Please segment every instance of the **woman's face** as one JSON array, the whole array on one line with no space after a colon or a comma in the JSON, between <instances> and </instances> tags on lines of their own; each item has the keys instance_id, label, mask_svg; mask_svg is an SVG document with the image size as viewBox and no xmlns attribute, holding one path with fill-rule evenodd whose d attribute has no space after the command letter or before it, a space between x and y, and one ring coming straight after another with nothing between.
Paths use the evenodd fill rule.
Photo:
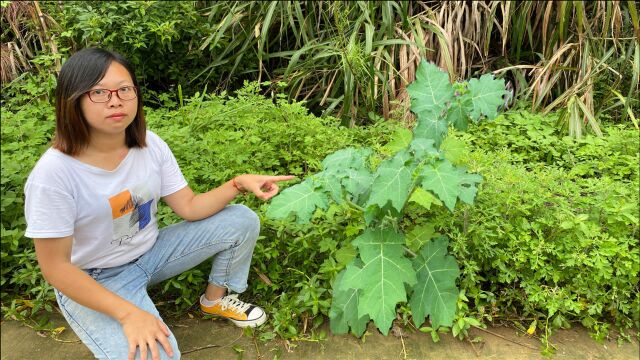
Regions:
<instances>
[{"instance_id":1,"label":"woman's face","mask_svg":"<svg viewBox=\"0 0 640 360\"><path fill-rule=\"evenodd\" d=\"M120 99L116 92L112 92L109 101L102 103L96 103L91 100L88 94L81 95L80 104L81 110L83 115L90 127L91 134L110 135L124 135L125 130L133 121L137 113L138 103L138 98L127 100ZM134 85L131 76L125 67L116 61L112 62L104 76L91 90L102 89L115 90Z\"/></svg>"}]
</instances>

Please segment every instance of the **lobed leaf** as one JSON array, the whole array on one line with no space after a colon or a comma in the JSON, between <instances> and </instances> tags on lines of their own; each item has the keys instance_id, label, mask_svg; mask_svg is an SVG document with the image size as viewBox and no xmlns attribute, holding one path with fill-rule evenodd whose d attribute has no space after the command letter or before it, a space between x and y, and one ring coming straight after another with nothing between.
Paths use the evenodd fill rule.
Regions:
<instances>
[{"instance_id":1,"label":"lobed leaf","mask_svg":"<svg viewBox=\"0 0 640 360\"><path fill-rule=\"evenodd\" d=\"M441 145L441 151L443 152L445 159L449 160L453 164L457 165L461 163L463 158L467 153L467 148L466 144L463 140L459 139L450 136L445 139Z\"/></svg>"},{"instance_id":2,"label":"lobed leaf","mask_svg":"<svg viewBox=\"0 0 640 360\"><path fill-rule=\"evenodd\" d=\"M393 133L391 141L381 148L381 152L390 155L394 154L399 151L407 147L412 140L413 134L411 131L405 128L399 128Z\"/></svg>"},{"instance_id":3,"label":"lobed leaf","mask_svg":"<svg viewBox=\"0 0 640 360\"><path fill-rule=\"evenodd\" d=\"M429 223L415 227L406 235L406 244L409 249L414 252L418 252L422 247L434 237L441 235L436 232L434 224Z\"/></svg>"},{"instance_id":4,"label":"lobed leaf","mask_svg":"<svg viewBox=\"0 0 640 360\"><path fill-rule=\"evenodd\" d=\"M411 262L403 256L404 237L392 230L387 229L372 230L368 229L354 241L354 245L360 250L362 265L352 264L348 265L341 284L339 290L349 289L349 288L362 290L358 305L358 319L366 315L373 320L382 333L386 335L396 314L396 303L406 301L406 295L405 284L411 286L416 283L416 274L411 266Z\"/></svg>"},{"instance_id":5,"label":"lobed leaf","mask_svg":"<svg viewBox=\"0 0 640 360\"><path fill-rule=\"evenodd\" d=\"M409 199L409 202L414 202L428 210L432 207L430 206L434 204L438 206L442 206L442 202L429 191L422 189L424 188L417 187L413 192Z\"/></svg>"},{"instance_id":6,"label":"lobed leaf","mask_svg":"<svg viewBox=\"0 0 640 360\"><path fill-rule=\"evenodd\" d=\"M401 211L407 200L412 184L412 168L406 164L413 158L407 151L401 151L392 158L382 162L376 171L373 181L371 193L366 206L377 205L382 208L389 202L397 211Z\"/></svg>"},{"instance_id":7,"label":"lobed leaf","mask_svg":"<svg viewBox=\"0 0 640 360\"><path fill-rule=\"evenodd\" d=\"M275 219L282 219L287 218L290 214L294 214L298 223L308 223L316 208L326 209L328 205L328 198L322 193L316 191L311 181L305 180L304 182L290 187L284 190L276 197L272 199L265 216Z\"/></svg>"},{"instance_id":8,"label":"lobed leaf","mask_svg":"<svg viewBox=\"0 0 640 360\"><path fill-rule=\"evenodd\" d=\"M457 129L461 131L466 131L468 127L469 118L469 114L473 109L473 104L470 97L466 93L465 95L459 96L452 102L450 108L448 109L446 118L448 123L453 125Z\"/></svg>"},{"instance_id":9,"label":"lobed leaf","mask_svg":"<svg viewBox=\"0 0 640 360\"><path fill-rule=\"evenodd\" d=\"M441 160L433 165L426 165L422 170L422 183L421 185L424 189L433 191L449 210L453 211L458 197L466 203L472 204L477 190L476 186L482 179L481 175L467 173L465 169L460 167L455 167L447 160Z\"/></svg>"},{"instance_id":10,"label":"lobed leaf","mask_svg":"<svg viewBox=\"0 0 640 360\"><path fill-rule=\"evenodd\" d=\"M478 79L471 79L468 83L469 94L473 105L473 110L471 110L470 115L473 120L477 122L483 114L489 121L497 116L497 110L503 101L502 97L506 93L505 88L505 84L503 79L494 79L492 74L484 74Z\"/></svg>"},{"instance_id":11,"label":"lobed leaf","mask_svg":"<svg viewBox=\"0 0 640 360\"><path fill-rule=\"evenodd\" d=\"M455 282L459 274L459 268L454 257L447 254L448 240L445 236L440 236L426 243L412 263L417 275L417 282L413 287L409 303L412 313L414 323L417 327L421 326L427 316L430 317L432 328L436 329L441 326L451 326L455 315L458 292Z\"/></svg>"},{"instance_id":12,"label":"lobed leaf","mask_svg":"<svg viewBox=\"0 0 640 360\"><path fill-rule=\"evenodd\" d=\"M448 124L446 120L440 117L438 117L432 114L427 114L429 115L420 116L414 129L414 139L422 138L432 140L436 146L440 146L443 139L446 135L448 130Z\"/></svg>"},{"instance_id":13,"label":"lobed leaf","mask_svg":"<svg viewBox=\"0 0 640 360\"><path fill-rule=\"evenodd\" d=\"M312 180L316 186L330 196L330 198L338 204L344 203L343 195L343 191L340 177L335 174L331 173L320 172L312 177Z\"/></svg>"},{"instance_id":14,"label":"lobed leaf","mask_svg":"<svg viewBox=\"0 0 640 360\"><path fill-rule=\"evenodd\" d=\"M367 170L363 169L359 170L351 169L344 170L344 176L341 181L342 184L348 193L350 194L351 200L360 205L363 204L373 181L373 174Z\"/></svg>"},{"instance_id":15,"label":"lobed leaf","mask_svg":"<svg viewBox=\"0 0 640 360\"><path fill-rule=\"evenodd\" d=\"M328 171L339 170L348 168L355 169L361 169L366 168L366 161L372 155L372 150L367 148L360 148L358 149L349 147L335 152L327 156L322 162L323 169Z\"/></svg>"},{"instance_id":16,"label":"lobed leaf","mask_svg":"<svg viewBox=\"0 0 640 360\"><path fill-rule=\"evenodd\" d=\"M454 93L448 74L432 63L422 60L416 72L416 79L406 88L411 98L411 110L420 118L431 116L437 118L446 107L448 102L453 99Z\"/></svg>"},{"instance_id":17,"label":"lobed leaf","mask_svg":"<svg viewBox=\"0 0 640 360\"><path fill-rule=\"evenodd\" d=\"M363 290L351 288L346 288L341 285L346 270L342 270L336 277L333 287L334 289L331 307L329 311L330 325L331 331L335 334L346 334L350 328L352 333L358 337L362 336L370 319L368 315L359 316L358 313L359 298Z\"/></svg>"},{"instance_id":18,"label":"lobed leaf","mask_svg":"<svg viewBox=\"0 0 640 360\"><path fill-rule=\"evenodd\" d=\"M431 139L421 138L414 138L409 145L409 148L414 155L414 158L419 161L429 156L429 157L439 155L439 151L435 148L435 141Z\"/></svg>"},{"instance_id":19,"label":"lobed leaf","mask_svg":"<svg viewBox=\"0 0 640 360\"><path fill-rule=\"evenodd\" d=\"M416 80L406 88L411 98L411 110L417 115L417 121L414 131L414 138L432 139L437 147L447 132L448 124L446 120L442 117L442 113L447 109L450 101L454 99L454 91L449 79L448 74L435 65L424 60L423 59L416 73Z\"/></svg>"}]
</instances>

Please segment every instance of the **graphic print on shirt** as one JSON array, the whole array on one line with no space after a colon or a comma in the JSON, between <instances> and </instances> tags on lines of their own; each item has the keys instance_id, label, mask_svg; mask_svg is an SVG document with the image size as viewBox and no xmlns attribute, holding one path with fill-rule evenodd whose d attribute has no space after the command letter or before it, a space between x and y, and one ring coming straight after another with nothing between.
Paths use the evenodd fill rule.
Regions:
<instances>
[{"instance_id":1,"label":"graphic print on shirt","mask_svg":"<svg viewBox=\"0 0 640 360\"><path fill-rule=\"evenodd\" d=\"M139 184L129 189L127 189L109 198L109 201L112 212L113 224L113 237L111 243L118 246L130 243L134 236L148 225L151 219L151 206L153 202L153 197L147 187L143 184Z\"/></svg>"}]
</instances>

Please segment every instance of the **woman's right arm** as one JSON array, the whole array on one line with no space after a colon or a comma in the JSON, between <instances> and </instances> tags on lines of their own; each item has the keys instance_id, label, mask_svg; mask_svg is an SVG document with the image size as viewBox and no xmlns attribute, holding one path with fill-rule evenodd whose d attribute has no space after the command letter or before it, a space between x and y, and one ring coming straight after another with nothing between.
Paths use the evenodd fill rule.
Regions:
<instances>
[{"instance_id":1,"label":"woman's right arm","mask_svg":"<svg viewBox=\"0 0 640 360\"><path fill-rule=\"evenodd\" d=\"M85 272L70 262L73 238L70 236L61 238L44 238L34 239L36 254L43 275L50 284L71 299L82 305L110 316L119 321L129 342L129 359L133 359L137 347L140 347L140 355L142 359L147 359L147 348L150 348L153 359L159 359L156 339L161 344L169 356L174 356L168 340L169 332L165 324L153 315L139 308L101 285Z\"/></svg>"}]
</instances>

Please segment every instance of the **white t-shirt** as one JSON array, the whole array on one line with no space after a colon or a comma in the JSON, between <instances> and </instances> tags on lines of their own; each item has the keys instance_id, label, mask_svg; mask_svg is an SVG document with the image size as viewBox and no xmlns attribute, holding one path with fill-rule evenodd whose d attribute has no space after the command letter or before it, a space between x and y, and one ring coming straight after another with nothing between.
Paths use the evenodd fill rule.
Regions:
<instances>
[{"instance_id":1,"label":"white t-shirt","mask_svg":"<svg viewBox=\"0 0 640 360\"><path fill-rule=\"evenodd\" d=\"M53 238L73 236L71 262L82 269L115 267L130 262L148 251L156 241L158 234L158 227L156 219L157 205L160 198L171 194L187 186L176 160L167 144L153 132L146 130L146 148L132 148L115 170L109 171L86 164L53 148L49 148L39 160L29 176L25 186L25 213L27 224L26 236L32 238Z\"/></svg>"}]
</instances>

